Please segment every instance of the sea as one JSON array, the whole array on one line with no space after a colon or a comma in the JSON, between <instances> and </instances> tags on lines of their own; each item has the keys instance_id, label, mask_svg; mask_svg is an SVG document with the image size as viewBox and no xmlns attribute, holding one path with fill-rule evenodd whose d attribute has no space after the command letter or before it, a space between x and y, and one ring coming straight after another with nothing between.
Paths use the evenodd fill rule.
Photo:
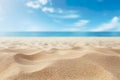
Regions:
<instances>
[{"instance_id":1,"label":"sea","mask_svg":"<svg viewBox=\"0 0 120 80\"><path fill-rule=\"evenodd\" d=\"M120 32L0 32L0 37L120 37Z\"/></svg>"}]
</instances>

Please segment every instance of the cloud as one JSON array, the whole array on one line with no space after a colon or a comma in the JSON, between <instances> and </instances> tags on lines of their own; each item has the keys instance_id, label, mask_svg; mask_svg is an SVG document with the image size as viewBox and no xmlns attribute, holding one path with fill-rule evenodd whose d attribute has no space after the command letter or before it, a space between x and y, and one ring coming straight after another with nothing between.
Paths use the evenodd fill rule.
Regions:
<instances>
[{"instance_id":1,"label":"cloud","mask_svg":"<svg viewBox=\"0 0 120 80\"><path fill-rule=\"evenodd\" d=\"M47 5L49 1L47 0L33 0L35 1L32 0L30 2L29 0L26 4L27 6L32 8L37 9L41 8L46 5Z\"/></svg>"},{"instance_id":2,"label":"cloud","mask_svg":"<svg viewBox=\"0 0 120 80\"><path fill-rule=\"evenodd\" d=\"M52 5L52 4L51 0L38 0L34 1L32 0L26 3L27 7L30 7L34 9L39 9L43 12L48 14L47 15L55 18L68 19L75 19L80 17L75 11L71 10L64 10L60 8L54 8Z\"/></svg>"},{"instance_id":3,"label":"cloud","mask_svg":"<svg viewBox=\"0 0 120 80\"><path fill-rule=\"evenodd\" d=\"M67 14L63 14L65 13L61 14L47 14L50 16L54 18L65 19L75 19L80 18L80 15L71 13Z\"/></svg>"},{"instance_id":4,"label":"cloud","mask_svg":"<svg viewBox=\"0 0 120 80\"><path fill-rule=\"evenodd\" d=\"M120 26L120 22L119 19L120 21L119 17L115 16L116 17L113 17L111 21L107 23L105 23L99 26L95 29L90 30L92 31L110 31L112 29L118 28Z\"/></svg>"},{"instance_id":5,"label":"cloud","mask_svg":"<svg viewBox=\"0 0 120 80\"><path fill-rule=\"evenodd\" d=\"M87 25L89 22L89 20L79 20L78 22L74 23L74 26L81 27Z\"/></svg>"},{"instance_id":6,"label":"cloud","mask_svg":"<svg viewBox=\"0 0 120 80\"><path fill-rule=\"evenodd\" d=\"M39 0L39 2L43 5L45 5L50 1L46 0Z\"/></svg>"},{"instance_id":7,"label":"cloud","mask_svg":"<svg viewBox=\"0 0 120 80\"><path fill-rule=\"evenodd\" d=\"M54 8L50 7L43 7L42 10L44 12L48 12L52 13L55 12Z\"/></svg>"},{"instance_id":8,"label":"cloud","mask_svg":"<svg viewBox=\"0 0 120 80\"><path fill-rule=\"evenodd\" d=\"M31 8L37 9L41 7L40 3L38 2L32 1L30 1L26 3L27 6Z\"/></svg>"},{"instance_id":9,"label":"cloud","mask_svg":"<svg viewBox=\"0 0 120 80\"><path fill-rule=\"evenodd\" d=\"M53 16L57 18L70 19L75 19L80 18L80 16L76 11L70 10L65 10L59 9L56 11L58 14L59 15L55 15Z\"/></svg>"},{"instance_id":10,"label":"cloud","mask_svg":"<svg viewBox=\"0 0 120 80\"><path fill-rule=\"evenodd\" d=\"M81 17L77 14L69 14L67 15L62 16L59 18L67 18L67 19L71 18L75 19L73 18L77 18Z\"/></svg>"},{"instance_id":11,"label":"cloud","mask_svg":"<svg viewBox=\"0 0 120 80\"><path fill-rule=\"evenodd\" d=\"M67 25L72 27L66 28L65 27L64 31L83 31L83 28L87 26L86 25L91 21L87 20L83 20L85 19L81 20L80 20L72 24Z\"/></svg>"},{"instance_id":12,"label":"cloud","mask_svg":"<svg viewBox=\"0 0 120 80\"><path fill-rule=\"evenodd\" d=\"M55 8L54 8L51 6L47 6L48 4L52 4L51 1L52 0L35 0L37 1L30 0L32 1L28 1L26 4L26 6L34 9L39 9L43 12L48 13L46 12L51 13L56 12Z\"/></svg>"}]
</instances>

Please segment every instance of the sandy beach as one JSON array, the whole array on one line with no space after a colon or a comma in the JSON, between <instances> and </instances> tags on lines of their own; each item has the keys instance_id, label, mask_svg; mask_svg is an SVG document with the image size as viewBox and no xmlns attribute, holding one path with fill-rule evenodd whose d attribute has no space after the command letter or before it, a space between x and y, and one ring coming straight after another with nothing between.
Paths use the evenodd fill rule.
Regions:
<instances>
[{"instance_id":1,"label":"sandy beach","mask_svg":"<svg viewBox=\"0 0 120 80\"><path fill-rule=\"evenodd\" d=\"M43 37L39 38L35 37L10 37L2 37L4 38L0 38L0 80L120 80L120 38L118 37L68 37L47 37L49 38Z\"/></svg>"}]
</instances>

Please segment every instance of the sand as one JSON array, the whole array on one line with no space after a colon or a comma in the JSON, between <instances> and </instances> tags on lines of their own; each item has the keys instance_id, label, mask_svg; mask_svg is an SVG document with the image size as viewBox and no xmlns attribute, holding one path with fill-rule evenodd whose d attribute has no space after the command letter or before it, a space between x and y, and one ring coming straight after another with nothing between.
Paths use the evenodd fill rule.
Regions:
<instances>
[{"instance_id":1,"label":"sand","mask_svg":"<svg viewBox=\"0 0 120 80\"><path fill-rule=\"evenodd\" d=\"M27 38L23 37L19 38L11 37L13 38L0 38L0 80L120 80L120 38L118 37L99 37L101 38L93 37L87 37L89 38L83 37L59 37L43 38L31 37Z\"/></svg>"}]
</instances>

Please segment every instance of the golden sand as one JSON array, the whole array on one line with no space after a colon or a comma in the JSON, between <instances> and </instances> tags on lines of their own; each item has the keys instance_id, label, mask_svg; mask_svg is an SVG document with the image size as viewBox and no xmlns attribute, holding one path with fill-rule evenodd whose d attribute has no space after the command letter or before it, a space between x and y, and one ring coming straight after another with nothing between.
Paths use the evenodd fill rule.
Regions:
<instances>
[{"instance_id":1,"label":"golden sand","mask_svg":"<svg viewBox=\"0 0 120 80\"><path fill-rule=\"evenodd\" d=\"M49 38L16 38L12 37L14 38L0 38L0 80L120 80L120 38L106 38L100 37L102 38L91 38L93 37L85 38L86 37L78 38L64 38L66 37L61 38L57 38L53 37Z\"/></svg>"}]
</instances>

